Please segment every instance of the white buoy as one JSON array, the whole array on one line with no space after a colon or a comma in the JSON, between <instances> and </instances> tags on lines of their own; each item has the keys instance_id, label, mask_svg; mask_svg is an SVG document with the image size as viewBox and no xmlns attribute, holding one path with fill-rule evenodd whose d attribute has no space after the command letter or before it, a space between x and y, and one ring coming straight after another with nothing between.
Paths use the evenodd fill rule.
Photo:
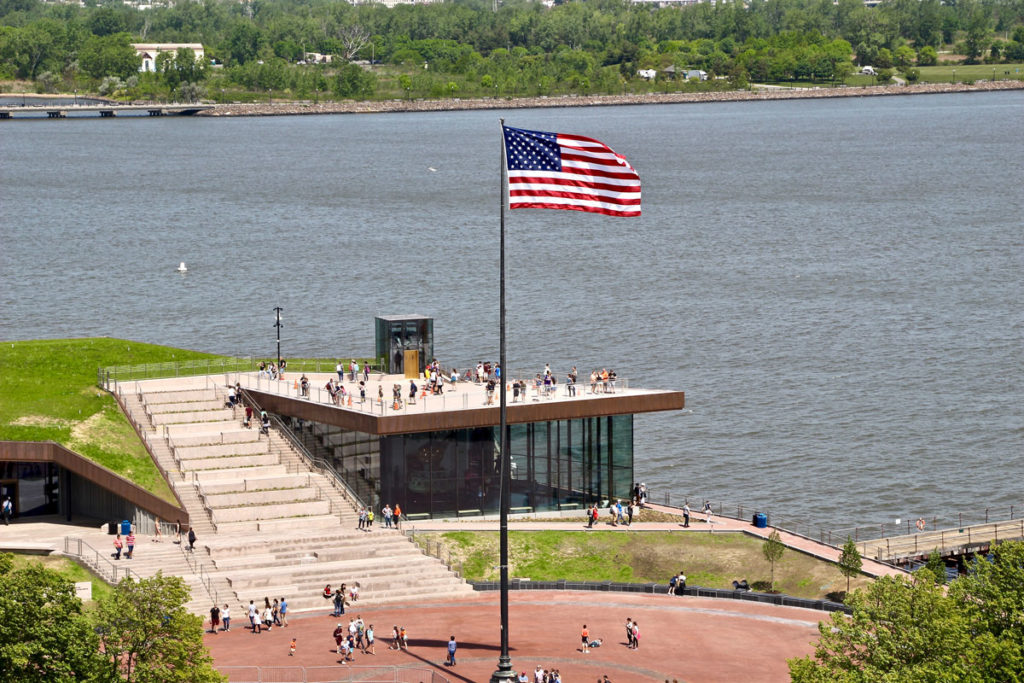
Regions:
<instances>
[{"instance_id":1,"label":"white buoy","mask_svg":"<svg viewBox=\"0 0 1024 683\"><path fill-rule=\"evenodd\" d=\"M180 263L177 269L178 272L183 273L187 272L187 268L185 262L180 262Z\"/></svg>"}]
</instances>

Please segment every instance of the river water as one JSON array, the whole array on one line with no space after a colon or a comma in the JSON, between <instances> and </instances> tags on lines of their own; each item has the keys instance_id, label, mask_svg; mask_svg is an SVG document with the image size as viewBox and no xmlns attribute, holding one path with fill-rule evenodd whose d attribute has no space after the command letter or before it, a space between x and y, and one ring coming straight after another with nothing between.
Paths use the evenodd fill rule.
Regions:
<instances>
[{"instance_id":1,"label":"river water","mask_svg":"<svg viewBox=\"0 0 1024 683\"><path fill-rule=\"evenodd\" d=\"M509 125L595 136L628 157L643 179L643 217L631 220L553 211L516 211L507 216L509 366L525 370L610 367L636 385L686 390L686 412L636 417L636 474L656 492L738 502L832 528L1024 503L1024 314L1023 92L982 94L508 111ZM310 117L17 120L0 122L0 340L106 335L232 354L274 355L273 307L284 307L284 356L344 356L372 352L374 315L418 313L435 317L436 355L460 368L497 355L499 111Z\"/></svg>"}]
</instances>

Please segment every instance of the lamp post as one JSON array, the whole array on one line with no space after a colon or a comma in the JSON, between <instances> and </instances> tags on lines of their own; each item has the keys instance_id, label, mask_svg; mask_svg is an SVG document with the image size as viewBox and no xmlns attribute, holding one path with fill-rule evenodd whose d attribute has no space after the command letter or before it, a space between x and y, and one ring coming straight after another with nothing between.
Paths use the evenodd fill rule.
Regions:
<instances>
[{"instance_id":1,"label":"lamp post","mask_svg":"<svg viewBox=\"0 0 1024 683\"><path fill-rule=\"evenodd\" d=\"M956 70L954 67L952 70L952 83L956 84Z\"/></svg>"},{"instance_id":2,"label":"lamp post","mask_svg":"<svg viewBox=\"0 0 1024 683\"><path fill-rule=\"evenodd\" d=\"M281 344L280 331L282 326L281 317L282 308L278 306L273 309L275 311L276 317L275 327L277 332L277 361L278 367L280 367L281 357Z\"/></svg>"}]
</instances>

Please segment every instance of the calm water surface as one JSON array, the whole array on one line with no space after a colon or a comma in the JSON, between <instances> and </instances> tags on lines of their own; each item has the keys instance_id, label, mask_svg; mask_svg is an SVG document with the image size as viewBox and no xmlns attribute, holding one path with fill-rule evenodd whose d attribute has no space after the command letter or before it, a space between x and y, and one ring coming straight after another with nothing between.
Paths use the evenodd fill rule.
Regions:
<instances>
[{"instance_id":1,"label":"calm water surface","mask_svg":"<svg viewBox=\"0 0 1024 683\"><path fill-rule=\"evenodd\" d=\"M509 214L509 362L514 369L611 367L638 385L686 390L687 412L637 418L637 474L656 490L754 505L833 528L1024 502L1024 314L1023 92L865 99L513 111L504 113L510 126L591 134L627 156L644 179L644 217L616 219L567 212L519 211ZM459 367L497 356L498 112L233 119L14 120L0 123L0 339L107 335L233 354L274 354L273 306L285 308L284 355L346 356L372 349L374 314L419 313L434 316L438 357ZM190 267L185 277L173 272L180 260Z\"/></svg>"}]
</instances>

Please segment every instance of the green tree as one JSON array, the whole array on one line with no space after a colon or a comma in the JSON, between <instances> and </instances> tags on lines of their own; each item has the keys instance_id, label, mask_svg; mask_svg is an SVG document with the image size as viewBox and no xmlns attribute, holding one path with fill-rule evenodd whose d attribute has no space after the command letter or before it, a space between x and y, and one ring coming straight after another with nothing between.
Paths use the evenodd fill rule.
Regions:
<instances>
[{"instance_id":1,"label":"green tree","mask_svg":"<svg viewBox=\"0 0 1024 683\"><path fill-rule=\"evenodd\" d=\"M334 90L339 97L366 97L372 95L375 89L376 77L356 64L348 63L339 68L334 83Z\"/></svg>"},{"instance_id":2,"label":"green tree","mask_svg":"<svg viewBox=\"0 0 1024 683\"><path fill-rule=\"evenodd\" d=\"M847 578L847 594L850 590L850 581L852 577L858 575L862 567L862 559L855 542L849 537L844 545L838 562L838 566L841 574Z\"/></svg>"},{"instance_id":3,"label":"green tree","mask_svg":"<svg viewBox=\"0 0 1024 683\"><path fill-rule=\"evenodd\" d=\"M765 559L770 563L771 571L771 584L773 590L774 588L774 569L775 563L781 559L786 548L777 530L773 530L764 543L762 548Z\"/></svg>"},{"instance_id":4,"label":"green tree","mask_svg":"<svg viewBox=\"0 0 1024 683\"><path fill-rule=\"evenodd\" d=\"M917 62L918 66L933 66L937 64L937 53L934 47L926 46L919 51L917 58Z\"/></svg>"},{"instance_id":5,"label":"green tree","mask_svg":"<svg viewBox=\"0 0 1024 683\"><path fill-rule=\"evenodd\" d=\"M75 594L74 584L36 562L23 569L12 570L12 556L0 554L0 676L1 680L34 683L101 681L103 662L99 655L98 639L82 609L81 602Z\"/></svg>"},{"instance_id":6,"label":"green tree","mask_svg":"<svg viewBox=\"0 0 1024 683\"><path fill-rule=\"evenodd\" d=\"M137 73L141 64L141 58L135 51L131 43L131 38L127 32L113 35L88 39L79 54L79 65L84 72L96 79L101 79L107 76L115 76L122 79L126 79Z\"/></svg>"},{"instance_id":7,"label":"green tree","mask_svg":"<svg viewBox=\"0 0 1024 683\"><path fill-rule=\"evenodd\" d=\"M976 63L988 48L991 33L990 24L990 18L987 8L975 4L970 11L966 33L964 41L965 49L966 63L971 64Z\"/></svg>"},{"instance_id":8,"label":"green tree","mask_svg":"<svg viewBox=\"0 0 1024 683\"><path fill-rule=\"evenodd\" d=\"M915 53L913 49L905 44L895 50L892 57L893 64L903 69L911 65L915 59Z\"/></svg>"},{"instance_id":9,"label":"green tree","mask_svg":"<svg viewBox=\"0 0 1024 683\"><path fill-rule=\"evenodd\" d=\"M933 549L929 555L928 559L922 569L928 570L933 578L940 583L945 583L946 579L946 568L945 563L941 555L937 549Z\"/></svg>"},{"instance_id":10,"label":"green tree","mask_svg":"<svg viewBox=\"0 0 1024 683\"><path fill-rule=\"evenodd\" d=\"M220 683L226 679L212 667L212 660L202 641L202 618L187 612L184 606L189 600L190 591L182 578L158 574L153 577L135 581L128 576L116 586L109 599L100 603L96 619L109 672L130 683Z\"/></svg>"},{"instance_id":11,"label":"green tree","mask_svg":"<svg viewBox=\"0 0 1024 683\"><path fill-rule=\"evenodd\" d=\"M905 681L956 681L967 680L971 665L963 655L971 638L967 621L932 578L923 571L910 580L902 576L879 577L866 591L857 590L846 600L852 611L851 617L837 611L830 620L819 623L820 637L815 647L814 657L788 660L793 683L836 681L847 683L899 683ZM982 677L973 680L989 680Z\"/></svg>"},{"instance_id":12,"label":"green tree","mask_svg":"<svg viewBox=\"0 0 1024 683\"><path fill-rule=\"evenodd\" d=\"M1019 681L1024 670L1024 542L998 544L992 550L992 560L976 558L967 575L956 580L950 586L949 597L965 613L970 632L975 635L972 645L980 651L977 659L987 672L987 680Z\"/></svg>"}]
</instances>

